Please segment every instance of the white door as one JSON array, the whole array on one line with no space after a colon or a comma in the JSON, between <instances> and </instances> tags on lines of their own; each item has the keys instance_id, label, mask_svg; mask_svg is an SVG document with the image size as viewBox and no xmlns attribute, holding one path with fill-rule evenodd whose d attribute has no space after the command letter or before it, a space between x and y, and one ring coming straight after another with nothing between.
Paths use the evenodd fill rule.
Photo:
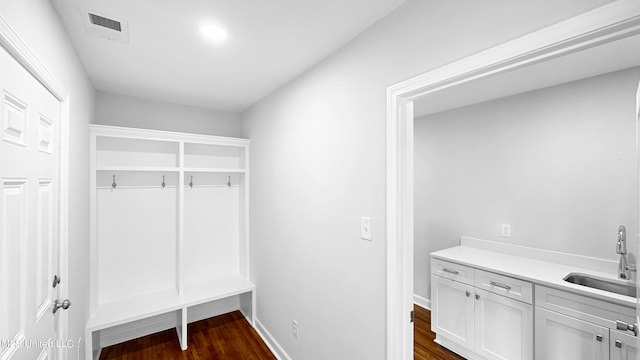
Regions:
<instances>
[{"instance_id":1,"label":"white door","mask_svg":"<svg viewBox=\"0 0 640 360\"><path fill-rule=\"evenodd\" d=\"M637 346L637 338L629 334L614 330L610 330L610 360L636 360L640 356L640 352Z\"/></svg>"},{"instance_id":2,"label":"white door","mask_svg":"<svg viewBox=\"0 0 640 360\"><path fill-rule=\"evenodd\" d=\"M432 306L431 323L432 331L438 335L444 337L465 347L473 350L474 346L474 288L465 284L438 276L432 275L431 282Z\"/></svg>"},{"instance_id":3,"label":"white door","mask_svg":"<svg viewBox=\"0 0 640 360\"><path fill-rule=\"evenodd\" d=\"M535 360L609 360L609 329L604 327L536 307L535 312Z\"/></svg>"},{"instance_id":4,"label":"white door","mask_svg":"<svg viewBox=\"0 0 640 360\"><path fill-rule=\"evenodd\" d=\"M52 310L52 302L57 299L58 286L54 289L52 280L58 269L59 215L59 162L60 102L8 54L4 49L0 47L0 179L0 342L0 360L19 359L53 359L57 358L59 320Z\"/></svg>"},{"instance_id":5,"label":"white door","mask_svg":"<svg viewBox=\"0 0 640 360\"><path fill-rule=\"evenodd\" d=\"M491 360L533 360L533 309L532 305L479 289L475 289L476 296L475 311L475 352Z\"/></svg>"}]
</instances>

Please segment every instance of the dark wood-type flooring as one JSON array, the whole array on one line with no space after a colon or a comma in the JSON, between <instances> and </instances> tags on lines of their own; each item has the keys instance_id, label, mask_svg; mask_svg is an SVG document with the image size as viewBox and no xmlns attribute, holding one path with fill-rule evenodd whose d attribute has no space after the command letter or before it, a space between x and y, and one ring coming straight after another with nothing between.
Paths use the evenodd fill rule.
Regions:
<instances>
[{"instance_id":1,"label":"dark wood-type flooring","mask_svg":"<svg viewBox=\"0 0 640 360\"><path fill-rule=\"evenodd\" d=\"M435 335L431 330L431 315L430 311L414 304L415 319L414 336L414 360L464 360L464 358L433 342Z\"/></svg>"},{"instance_id":2,"label":"dark wood-type flooring","mask_svg":"<svg viewBox=\"0 0 640 360\"><path fill-rule=\"evenodd\" d=\"M101 352L100 360L114 359L123 360L149 360L178 359L201 360L275 360L275 358L260 337L239 311L230 313L201 321L188 324L188 348L185 352L181 350L175 328L105 348Z\"/></svg>"},{"instance_id":3,"label":"dark wood-type flooring","mask_svg":"<svg viewBox=\"0 0 640 360\"><path fill-rule=\"evenodd\" d=\"M259 336L240 312L237 311L209 319L189 324L188 333L189 342L187 350L183 352L180 348L175 328L105 348L101 352L100 360L145 360L178 359L201 360L274 360L275 358ZM463 358L433 342L435 335L430 329L430 311L415 305L414 360L465 360Z\"/></svg>"}]
</instances>

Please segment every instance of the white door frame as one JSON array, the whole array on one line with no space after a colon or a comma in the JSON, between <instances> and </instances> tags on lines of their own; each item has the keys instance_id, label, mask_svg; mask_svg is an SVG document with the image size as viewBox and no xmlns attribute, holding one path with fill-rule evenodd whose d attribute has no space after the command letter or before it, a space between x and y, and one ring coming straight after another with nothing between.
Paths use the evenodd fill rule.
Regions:
<instances>
[{"instance_id":1,"label":"white door frame","mask_svg":"<svg viewBox=\"0 0 640 360\"><path fill-rule=\"evenodd\" d=\"M0 46L4 49L52 94L60 103L60 139L59 210L59 260L58 264L60 277L64 280L60 283L59 295L62 300L68 298L68 241L69 194L68 190L69 174L69 146L70 100L70 95L44 65L15 31L11 27L1 14L0 16ZM59 338L65 340L68 336L68 312L64 311L60 313ZM66 347L58 347L58 359L66 359Z\"/></svg>"},{"instance_id":2,"label":"white door frame","mask_svg":"<svg viewBox=\"0 0 640 360\"><path fill-rule=\"evenodd\" d=\"M636 129L635 127L636 135L636 177L636 189L640 193L640 156L638 156L640 153L640 82L637 87L636 98ZM640 274L636 270L635 279L637 289L636 292L636 320L635 325L640 324ZM635 234L634 238L636 242L635 247L640 255L640 228L637 234ZM640 225L640 195L636 205L637 216L636 220ZM636 337L636 347L640 350L640 337Z\"/></svg>"},{"instance_id":3,"label":"white door frame","mask_svg":"<svg viewBox=\"0 0 640 360\"><path fill-rule=\"evenodd\" d=\"M566 55L640 33L640 0L618 0L572 18L489 49L389 87L387 91L387 326L387 360L413 359L413 325L410 321L410 312L413 308L413 123L413 101L418 98L445 89Z\"/></svg>"}]
</instances>

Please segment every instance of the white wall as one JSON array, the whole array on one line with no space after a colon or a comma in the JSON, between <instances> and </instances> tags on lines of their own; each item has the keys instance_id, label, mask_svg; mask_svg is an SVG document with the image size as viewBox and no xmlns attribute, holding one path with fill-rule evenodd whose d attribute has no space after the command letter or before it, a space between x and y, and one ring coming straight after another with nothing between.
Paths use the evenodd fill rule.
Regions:
<instances>
[{"instance_id":1,"label":"white wall","mask_svg":"<svg viewBox=\"0 0 640 360\"><path fill-rule=\"evenodd\" d=\"M88 239L89 235L88 172L88 126L93 116L93 108L95 92L63 27L59 21L53 6L48 1L38 0L1 0L0 5L0 13L21 37L48 69L62 84L71 95L70 132L70 157L69 240L69 278L62 281L68 281L72 306L69 310L70 325L69 338L76 341L83 336L85 323L88 317ZM77 346L70 351L70 359L76 359Z\"/></svg>"},{"instance_id":2,"label":"white wall","mask_svg":"<svg viewBox=\"0 0 640 360\"><path fill-rule=\"evenodd\" d=\"M395 83L594 7L608 1L518 1L502 0L489 2L409 0L389 16L379 22L345 47L266 98L242 114L245 135L251 139L251 230L252 276L258 288L257 317L293 359L384 359L386 352L386 256L385 230L386 88ZM359 240L360 216L372 216L373 242ZM293 338L291 328L292 317L299 322L299 339Z\"/></svg>"},{"instance_id":3,"label":"white wall","mask_svg":"<svg viewBox=\"0 0 640 360\"><path fill-rule=\"evenodd\" d=\"M238 113L234 113L145 99L107 92L97 91L95 124L97 124L183 132L222 136L241 137L241 126Z\"/></svg>"},{"instance_id":4,"label":"white wall","mask_svg":"<svg viewBox=\"0 0 640 360\"><path fill-rule=\"evenodd\" d=\"M640 68L634 68L415 119L415 210L414 293L430 300L429 253L459 244L460 235L611 260L619 260L615 251L617 226L624 223L630 235L637 232L636 204L637 200L636 179L635 96L640 76ZM509 240L500 237L500 224L511 224L512 236Z\"/></svg>"}]
</instances>

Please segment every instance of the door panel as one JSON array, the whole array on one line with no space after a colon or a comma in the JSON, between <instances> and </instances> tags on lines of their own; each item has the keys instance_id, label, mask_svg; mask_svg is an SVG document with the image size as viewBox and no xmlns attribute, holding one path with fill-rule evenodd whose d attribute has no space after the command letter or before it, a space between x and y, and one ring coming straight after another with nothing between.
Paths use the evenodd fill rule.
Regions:
<instances>
[{"instance_id":1,"label":"door panel","mask_svg":"<svg viewBox=\"0 0 640 360\"><path fill-rule=\"evenodd\" d=\"M474 343L474 306L473 297L474 291L473 287L465 284L433 275L432 280L432 329L435 333L470 349L473 349Z\"/></svg>"},{"instance_id":2,"label":"door panel","mask_svg":"<svg viewBox=\"0 0 640 360\"><path fill-rule=\"evenodd\" d=\"M0 216L1 235L0 242L0 298L0 315L3 320L0 324L0 340L7 342L0 345L0 358L4 359L8 358L17 351L17 344L25 338L25 292L26 292L23 262L27 235L27 212L26 179L2 180Z\"/></svg>"},{"instance_id":3,"label":"door panel","mask_svg":"<svg viewBox=\"0 0 640 360\"><path fill-rule=\"evenodd\" d=\"M476 293L475 316L475 352L491 360L531 360L533 356L533 310L532 305L479 289L475 289Z\"/></svg>"},{"instance_id":4,"label":"door panel","mask_svg":"<svg viewBox=\"0 0 640 360\"><path fill-rule=\"evenodd\" d=\"M535 360L609 360L609 329L537 307L535 307Z\"/></svg>"},{"instance_id":5,"label":"door panel","mask_svg":"<svg viewBox=\"0 0 640 360\"><path fill-rule=\"evenodd\" d=\"M53 288L49 280L57 267L53 262L57 260L53 255L52 246L53 248L53 206L53 184L51 180L39 180L38 187L38 210L37 227L36 250L36 273L35 290L36 320L39 321L48 309L53 300Z\"/></svg>"},{"instance_id":6,"label":"door panel","mask_svg":"<svg viewBox=\"0 0 640 360\"><path fill-rule=\"evenodd\" d=\"M52 276L57 273L59 258L59 162L60 102L8 54L0 46L0 259L0 360L45 359L56 359L58 321L52 311L52 303L57 297L57 290L52 287Z\"/></svg>"},{"instance_id":7,"label":"door panel","mask_svg":"<svg viewBox=\"0 0 640 360\"><path fill-rule=\"evenodd\" d=\"M640 352L637 346L637 338L628 334L614 330L610 330L610 360L637 360L640 355Z\"/></svg>"}]
</instances>

